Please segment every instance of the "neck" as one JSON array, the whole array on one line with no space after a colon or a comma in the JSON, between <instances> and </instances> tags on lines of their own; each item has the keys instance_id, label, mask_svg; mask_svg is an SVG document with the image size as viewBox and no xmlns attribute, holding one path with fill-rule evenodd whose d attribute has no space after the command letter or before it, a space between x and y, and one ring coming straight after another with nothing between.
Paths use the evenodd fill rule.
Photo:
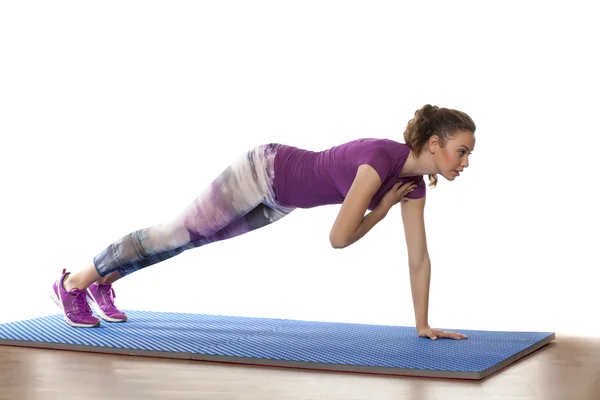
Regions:
<instances>
[{"instance_id":1,"label":"neck","mask_svg":"<svg viewBox=\"0 0 600 400\"><path fill-rule=\"evenodd\" d=\"M401 176L419 176L439 173L439 172L434 160L433 155L426 150L422 151L419 157L416 156L411 149L406 162L401 172Z\"/></svg>"}]
</instances>

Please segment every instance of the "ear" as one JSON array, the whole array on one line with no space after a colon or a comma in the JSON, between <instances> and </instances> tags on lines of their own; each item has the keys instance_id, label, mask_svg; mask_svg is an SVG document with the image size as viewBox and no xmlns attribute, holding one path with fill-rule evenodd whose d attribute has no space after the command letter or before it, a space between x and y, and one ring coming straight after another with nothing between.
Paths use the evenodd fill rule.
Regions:
<instances>
[{"instance_id":1,"label":"ear","mask_svg":"<svg viewBox=\"0 0 600 400\"><path fill-rule=\"evenodd\" d=\"M429 151L433 154L439 149L440 145L439 141L439 137L435 134L431 136L428 142L428 147Z\"/></svg>"}]
</instances>

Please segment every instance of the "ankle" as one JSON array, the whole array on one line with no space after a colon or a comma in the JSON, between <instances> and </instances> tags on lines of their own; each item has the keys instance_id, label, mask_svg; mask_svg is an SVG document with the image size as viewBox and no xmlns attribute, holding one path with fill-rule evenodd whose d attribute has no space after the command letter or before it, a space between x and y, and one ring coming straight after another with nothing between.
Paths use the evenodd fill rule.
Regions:
<instances>
[{"instance_id":1,"label":"ankle","mask_svg":"<svg viewBox=\"0 0 600 400\"><path fill-rule=\"evenodd\" d=\"M95 283L98 284L113 284L118 280L122 278L122 276L119 271L114 271L104 276L99 278Z\"/></svg>"},{"instance_id":2,"label":"ankle","mask_svg":"<svg viewBox=\"0 0 600 400\"><path fill-rule=\"evenodd\" d=\"M76 279L78 278L71 273L67 275L66 274L65 280L64 278L63 285L65 290L68 291L72 290L73 288L82 289L83 289L80 284L80 282Z\"/></svg>"}]
</instances>

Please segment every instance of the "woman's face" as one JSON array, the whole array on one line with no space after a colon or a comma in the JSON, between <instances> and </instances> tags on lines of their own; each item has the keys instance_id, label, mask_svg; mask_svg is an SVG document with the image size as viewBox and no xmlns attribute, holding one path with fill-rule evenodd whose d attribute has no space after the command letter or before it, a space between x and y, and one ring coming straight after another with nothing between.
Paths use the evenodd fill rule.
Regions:
<instances>
[{"instance_id":1,"label":"woman's face","mask_svg":"<svg viewBox=\"0 0 600 400\"><path fill-rule=\"evenodd\" d=\"M468 131L457 131L455 135L448 138L444 147L440 147L439 143L435 146L436 150L434 154L435 162L440 174L450 181L452 181L459 176L461 171L469 165L468 159L475 146L475 137L473 133Z\"/></svg>"}]
</instances>

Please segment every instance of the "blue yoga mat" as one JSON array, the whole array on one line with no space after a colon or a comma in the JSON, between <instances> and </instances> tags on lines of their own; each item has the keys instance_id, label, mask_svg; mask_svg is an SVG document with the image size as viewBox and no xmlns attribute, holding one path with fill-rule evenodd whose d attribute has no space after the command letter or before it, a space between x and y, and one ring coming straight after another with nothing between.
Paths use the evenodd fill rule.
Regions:
<instances>
[{"instance_id":1,"label":"blue yoga mat","mask_svg":"<svg viewBox=\"0 0 600 400\"><path fill-rule=\"evenodd\" d=\"M14 322L0 324L0 344L7 345L185 359L336 371L467 379L483 379L556 339L553 332L510 332L449 329L467 334L468 338L463 340L439 339L434 341L416 336L414 327L325 322L142 311L127 311L129 320L125 323L104 323L98 328L71 328L66 325L61 314Z\"/></svg>"}]
</instances>

